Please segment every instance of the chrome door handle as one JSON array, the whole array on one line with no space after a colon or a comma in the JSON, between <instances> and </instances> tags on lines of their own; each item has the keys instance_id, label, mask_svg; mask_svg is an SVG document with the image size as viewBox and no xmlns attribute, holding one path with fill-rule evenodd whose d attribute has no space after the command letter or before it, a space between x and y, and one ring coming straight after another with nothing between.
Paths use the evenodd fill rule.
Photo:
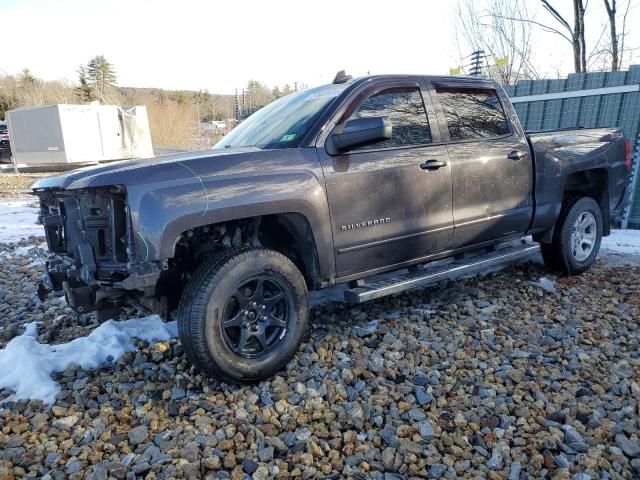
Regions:
<instances>
[{"instance_id":1,"label":"chrome door handle","mask_svg":"<svg viewBox=\"0 0 640 480\"><path fill-rule=\"evenodd\" d=\"M428 160L423 163L420 166L421 169L430 171L437 170L447 165L447 161L433 160Z\"/></svg>"},{"instance_id":2,"label":"chrome door handle","mask_svg":"<svg viewBox=\"0 0 640 480\"><path fill-rule=\"evenodd\" d=\"M519 150L512 150L507 156L508 159L515 160L519 160L527 157L529 155L525 152L523 152Z\"/></svg>"}]
</instances>

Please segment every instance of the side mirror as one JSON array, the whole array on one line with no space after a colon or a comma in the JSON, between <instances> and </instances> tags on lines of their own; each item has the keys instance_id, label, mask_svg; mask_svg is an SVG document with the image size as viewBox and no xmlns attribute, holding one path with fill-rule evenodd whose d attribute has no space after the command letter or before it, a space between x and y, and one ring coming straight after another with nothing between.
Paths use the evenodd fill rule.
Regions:
<instances>
[{"instance_id":1,"label":"side mirror","mask_svg":"<svg viewBox=\"0 0 640 480\"><path fill-rule=\"evenodd\" d=\"M331 155L337 155L348 150L353 148L372 144L391 139L392 135L392 125L387 117L371 117L350 120L341 128L337 126L327 140L326 144L327 152Z\"/></svg>"}]
</instances>

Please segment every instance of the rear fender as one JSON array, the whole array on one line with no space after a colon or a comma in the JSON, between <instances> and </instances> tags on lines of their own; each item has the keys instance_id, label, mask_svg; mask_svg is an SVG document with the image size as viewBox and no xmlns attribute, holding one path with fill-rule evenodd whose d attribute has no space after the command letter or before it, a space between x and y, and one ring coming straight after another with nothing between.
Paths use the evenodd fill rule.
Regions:
<instances>
[{"instance_id":1,"label":"rear fender","mask_svg":"<svg viewBox=\"0 0 640 480\"><path fill-rule=\"evenodd\" d=\"M536 177L535 188L536 208L530 231L542 241L550 239L564 199L567 192L592 196L598 201L602 209L606 235L610 232L610 208L612 204L610 197L620 190L620 185L624 180L618 173L620 167L624 168L624 155L620 153L624 145L616 129L583 129L582 130L549 132L530 135L530 141L536 164ZM590 182L586 185L579 186L574 180L581 175L590 178L606 178L604 184Z\"/></svg>"}]
</instances>

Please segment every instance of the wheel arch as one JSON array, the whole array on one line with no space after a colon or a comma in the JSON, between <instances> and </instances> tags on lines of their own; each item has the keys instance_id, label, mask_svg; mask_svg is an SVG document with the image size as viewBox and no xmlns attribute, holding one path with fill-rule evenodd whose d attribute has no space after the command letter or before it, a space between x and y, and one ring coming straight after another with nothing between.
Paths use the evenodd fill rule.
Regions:
<instances>
[{"instance_id":1,"label":"wheel arch","mask_svg":"<svg viewBox=\"0 0 640 480\"><path fill-rule=\"evenodd\" d=\"M598 204L602 213L603 225L603 236L610 235L610 219L609 196L609 171L605 168L595 168L593 169L583 170L571 173L565 179L564 193L563 197L588 196L593 198Z\"/></svg>"},{"instance_id":2,"label":"wheel arch","mask_svg":"<svg viewBox=\"0 0 640 480\"><path fill-rule=\"evenodd\" d=\"M267 215L260 218L260 225L258 231L258 238L261 245L279 252L289 258L303 274L309 290L321 287L321 278L318 252L311 225L306 217L299 213L283 213L281 214Z\"/></svg>"},{"instance_id":3,"label":"wheel arch","mask_svg":"<svg viewBox=\"0 0 640 480\"><path fill-rule=\"evenodd\" d=\"M187 252L193 257L193 267L197 265L208 256L226 249L246 246L263 247L279 252L291 260L304 276L308 289L318 288L323 284L317 245L312 227L305 215L297 212L286 212L284 213L270 214L223 221L191 228L181 233L174 246L172 258L184 257Z\"/></svg>"},{"instance_id":4,"label":"wheel arch","mask_svg":"<svg viewBox=\"0 0 640 480\"><path fill-rule=\"evenodd\" d=\"M602 213L603 223L603 236L609 236L611 227L610 222L609 189L609 171L605 168L594 168L571 172L564 179L558 206L558 215L562 206L571 198L586 196L593 198L598 204ZM556 226L556 222L547 230L533 235L534 240L543 243L551 243Z\"/></svg>"}]
</instances>

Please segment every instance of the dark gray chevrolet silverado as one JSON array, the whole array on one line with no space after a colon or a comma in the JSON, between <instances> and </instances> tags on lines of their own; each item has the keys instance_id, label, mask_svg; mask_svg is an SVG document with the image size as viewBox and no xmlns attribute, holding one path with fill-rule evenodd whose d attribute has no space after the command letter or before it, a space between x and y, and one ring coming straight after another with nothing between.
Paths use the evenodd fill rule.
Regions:
<instances>
[{"instance_id":1,"label":"dark gray chevrolet silverado","mask_svg":"<svg viewBox=\"0 0 640 480\"><path fill-rule=\"evenodd\" d=\"M32 186L41 203L41 217L51 254L41 292L63 290L68 302L79 314L94 311L106 319L125 304L168 317L176 308L180 334L188 358L204 372L229 381L251 381L271 375L285 365L298 348L308 324L307 292L347 281L346 300L360 302L513 260L540 248L547 266L570 275L582 272L594 262L600 242L624 207L630 154L620 131L613 129L583 129L525 134L503 89L493 81L460 77L397 75L352 79L340 72L332 84L297 92L270 104L248 118L209 151L100 165L41 180Z\"/></svg>"}]
</instances>

